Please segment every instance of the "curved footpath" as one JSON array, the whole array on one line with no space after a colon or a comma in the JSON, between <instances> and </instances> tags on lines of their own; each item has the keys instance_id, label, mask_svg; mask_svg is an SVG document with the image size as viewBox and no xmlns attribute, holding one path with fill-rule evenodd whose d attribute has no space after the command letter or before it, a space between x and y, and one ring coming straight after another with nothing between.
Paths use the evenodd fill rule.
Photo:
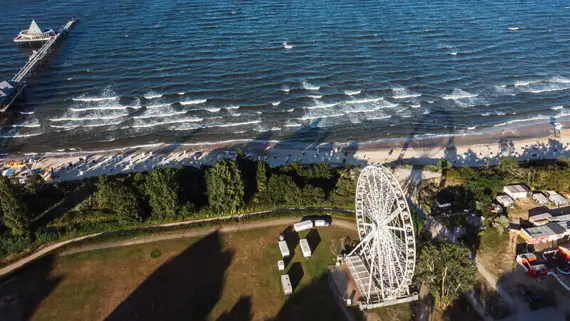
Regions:
<instances>
[{"instance_id":1,"label":"curved footpath","mask_svg":"<svg viewBox=\"0 0 570 321\"><path fill-rule=\"evenodd\" d=\"M205 235L219 229L221 233L276 226L283 224L290 224L299 220L299 217L291 217L289 218L271 219L213 228L202 228L161 235L152 235L121 241L115 241L79 246L63 252L59 255L67 255L94 250L126 246L172 239L192 237ZM234 218L253 217L270 213L308 211L327 211L341 213L354 213L354 211L343 209L321 208L310 209L300 208L299 209L277 210L270 210L238 215L179 222L153 225L151 226L134 228L122 231L171 227L190 225L212 222L222 221ZM52 244L45 247L22 259L8 265L0 269L0 278L5 276L30 263L66 245L97 237L103 235L110 235L118 232L113 232L104 232L92 234ZM335 218L332 223L345 228L356 229L355 223L348 220Z\"/></svg>"}]
</instances>

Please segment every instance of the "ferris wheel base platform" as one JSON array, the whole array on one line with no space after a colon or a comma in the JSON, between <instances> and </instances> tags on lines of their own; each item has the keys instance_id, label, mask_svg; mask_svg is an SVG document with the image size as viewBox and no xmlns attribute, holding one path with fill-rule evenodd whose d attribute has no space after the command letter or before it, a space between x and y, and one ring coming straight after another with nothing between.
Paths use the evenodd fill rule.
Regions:
<instances>
[{"instance_id":1,"label":"ferris wheel base platform","mask_svg":"<svg viewBox=\"0 0 570 321\"><path fill-rule=\"evenodd\" d=\"M412 294L409 294L411 295L406 297L390 300L386 300L381 302L375 303L366 304L361 302L359 306L361 310L365 310L394 305L403 303L415 301L419 299L419 295L416 293Z\"/></svg>"}]
</instances>

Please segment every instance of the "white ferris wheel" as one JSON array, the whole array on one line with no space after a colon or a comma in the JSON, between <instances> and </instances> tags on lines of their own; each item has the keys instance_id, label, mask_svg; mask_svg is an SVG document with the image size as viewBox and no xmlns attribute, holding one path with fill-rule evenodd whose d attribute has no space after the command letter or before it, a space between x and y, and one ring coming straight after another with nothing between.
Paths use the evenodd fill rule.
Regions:
<instances>
[{"instance_id":1,"label":"white ferris wheel","mask_svg":"<svg viewBox=\"0 0 570 321\"><path fill-rule=\"evenodd\" d=\"M355 202L358 233L360 238L359 244L345 257L345 261L360 293L361 298L360 303L361 308L365 309L410 301L417 299L417 293L409 294L415 267L416 257L415 239L411 214L404 194L397 180L387 168L379 165L372 165L365 167L358 178Z\"/></svg>"}]
</instances>

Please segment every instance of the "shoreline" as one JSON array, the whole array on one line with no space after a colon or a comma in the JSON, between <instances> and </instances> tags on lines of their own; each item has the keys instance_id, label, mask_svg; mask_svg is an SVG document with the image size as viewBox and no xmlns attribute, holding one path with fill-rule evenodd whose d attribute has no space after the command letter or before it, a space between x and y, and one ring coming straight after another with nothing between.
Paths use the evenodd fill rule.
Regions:
<instances>
[{"instance_id":1,"label":"shoreline","mask_svg":"<svg viewBox=\"0 0 570 321\"><path fill-rule=\"evenodd\" d=\"M449 160L454 166L479 166L498 163L499 155L513 157L520 161L535 159L552 159L562 156L570 156L570 130L562 129L558 137L553 136L554 131L552 123L535 122L518 126L498 127L477 133L462 133L427 136L409 134L408 138L393 138L361 143L341 143L236 139L219 142L169 144L158 143L127 147L121 147L90 151L70 150L41 153L29 153L6 155L5 160L22 160L28 165L15 171L16 177L22 177L28 170L54 168L56 177L55 181L74 180L101 175L110 175L179 166L209 166L223 158L236 158L235 148L241 148L250 159L265 160L272 168L295 161L305 164L312 164L327 161L333 166L377 164L394 162L418 165L436 164L441 159ZM570 120L558 121L566 126L570 126Z\"/></svg>"}]
</instances>

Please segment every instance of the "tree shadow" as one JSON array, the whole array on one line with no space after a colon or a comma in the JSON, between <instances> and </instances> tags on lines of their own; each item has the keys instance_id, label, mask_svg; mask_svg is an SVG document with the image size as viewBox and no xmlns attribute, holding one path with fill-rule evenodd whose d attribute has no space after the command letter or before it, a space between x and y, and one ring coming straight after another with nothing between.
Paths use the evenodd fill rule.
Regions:
<instances>
[{"instance_id":1,"label":"tree shadow","mask_svg":"<svg viewBox=\"0 0 570 321\"><path fill-rule=\"evenodd\" d=\"M50 273L54 267L55 255L49 255L38 260L30 264L24 269L20 269L7 277L1 280L0 289L0 320L19 320L23 321L30 320L33 316L43 300L54 290L63 279L63 276L51 276Z\"/></svg>"},{"instance_id":2,"label":"tree shadow","mask_svg":"<svg viewBox=\"0 0 570 321\"><path fill-rule=\"evenodd\" d=\"M314 253L321 241L321 238L319 233L317 229L311 229L308 233L306 237L308 243L312 253Z\"/></svg>"},{"instance_id":3,"label":"tree shadow","mask_svg":"<svg viewBox=\"0 0 570 321\"><path fill-rule=\"evenodd\" d=\"M219 231L215 231L193 244L177 256L166 262L154 272L116 308L105 320L207 320L210 313L221 297L225 276L225 272L232 262L233 252L229 250L223 250L222 239ZM235 313L244 311L246 302L238 302Z\"/></svg>"},{"instance_id":4,"label":"tree shadow","mask_svg":"<svg viewBox=\"0 0 570 321\"><path fill-rule=\"evenodd\" d=\"M251 297L247 296L242 296L230 311L223 313L216 321L248 321L253 319Z\"/></svg>"}]
</instances>

